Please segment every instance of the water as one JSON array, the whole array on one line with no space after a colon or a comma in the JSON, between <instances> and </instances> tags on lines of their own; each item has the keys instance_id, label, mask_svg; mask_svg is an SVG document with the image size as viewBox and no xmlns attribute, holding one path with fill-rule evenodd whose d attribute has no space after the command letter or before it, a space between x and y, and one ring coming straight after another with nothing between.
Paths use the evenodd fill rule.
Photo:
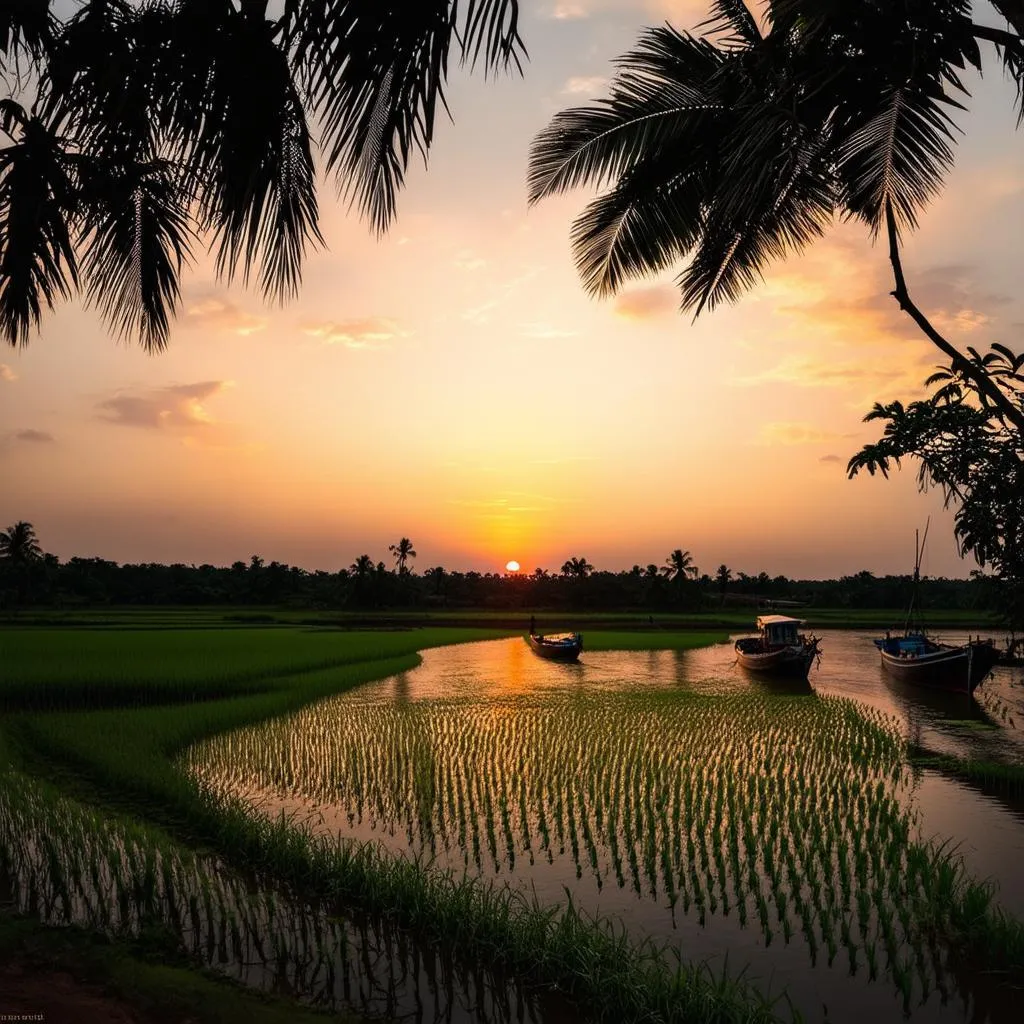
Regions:
<instances>
[{"instance_id":1,"label":"water","mask_svg":"<svg viewBox=\"0 0 1024 1024\"><path fill-rule=\"evenodd\" d=\"M931 771L911 772L883 744L867 769L851 752L871 739L829 696L854 698L868 714L928 749L970 757L1011 760L1024 754L1021 670L999 669L978 693L978 700L902 687L885 677L868 635L833 631L823 635L823 659L806 686L750 678L735 666L731 644L687 652L586 652L577 666L538 660L519 638L426 651L421 666L271 723L207 742L187 756L193 773L214 789L244 795L271 816L286 810L320 831L381 843L392 852L433 858L437 866L470 871L559 902L566 886L587 910L620 918L632 933L678 947L688 959L743 966L761 990L786 990L806 1018L842 1021L903 1016L930 1022L1016 1019L1011 1002L991 979L963 978L926 948L909 911L914 872L902 849L904 835L949 839L958 844L972 874L995 880L1003 907L1024 917L1024 886L1015 868L1024 852L1024 824L1019 809ZM681 780L697 778L693 793Z\"/></svg>"}]
</instances>

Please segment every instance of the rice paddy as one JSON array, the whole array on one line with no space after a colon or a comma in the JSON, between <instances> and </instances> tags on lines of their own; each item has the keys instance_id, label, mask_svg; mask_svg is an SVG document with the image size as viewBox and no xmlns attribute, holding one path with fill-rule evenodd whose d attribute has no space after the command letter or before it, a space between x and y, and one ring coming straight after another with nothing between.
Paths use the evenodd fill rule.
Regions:
<instances>
[{"instance_id":1,"label":"rice paddy","mask_svg":"<svg viewBox=\"0 0 1024 1024\"><path fill-rule=\"evenodd\" d=\"M957 853L921 822L921 770L911 764L901 694L856 693L868 676L859 668L847 680L858 701L827 694L828 684L795 696L738 678L712 649L649 651L650 637L593 636L581 666L553 666L532 657L521 639L429 650L418 668L415 650L466 639L469 631L329 634L276 629L214 632L161 631L0 633L8 660L0 691L9 713L0 722L0 899L43 920L155 941L255 987L290 993L313 1005L432 1020L786 1020L794 1014L837 1021L908 1014L918 1021L1013 1020L1014 1008L998 979L1024 977L1024 928L997 909L992 886L972 880ZM1003 736L1001 717L959 710L911 727L929 743L936 726L960 757ZM13 769L17 763L51 776L64 792ZM612 657L594 651L630 645L639 650ZM1004 687L1008 718L1019 706Z\"/></svg>"}]
</instances>

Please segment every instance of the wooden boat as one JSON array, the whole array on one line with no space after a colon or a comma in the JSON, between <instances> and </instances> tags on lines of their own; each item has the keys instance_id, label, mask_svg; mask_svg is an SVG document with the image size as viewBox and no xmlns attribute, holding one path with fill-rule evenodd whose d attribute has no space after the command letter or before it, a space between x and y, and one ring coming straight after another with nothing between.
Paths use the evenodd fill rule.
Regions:
<instances>
[{"instance_id":1,"label":"wooden boat","mask_svg":"<svg viewBox=\"0 0 1024 1024\"><path fill-rule=\"evenodd\" d=\"M883 666L892 677L903 682L940 689L971 693L987 676L998 661L1000 653L991 640L972 640L962 645L951 645L932 640L922 631L907 631L900 637L887 636L873 641L880 652Z\"/></svg>"},{"instance_id":2,"label":"wooden boat","mask_svg":"<svg viewBox=\"0 0 1024 1024\"><path fill-rule=\"evenodd\" d=\"M971 639L964 645L946 644L930 638L915 617L920 577L920 565L928 532L929 518L923 538L918 544L919 534L915 530L915 565L911 597L902 636L892 636L888 631L884 638L875 639L874 644L879 650L883 667L895 680L936 689L958 691L971 694L990 672L999 659L999 652L991 640Z\"/></svg>"},{"instance_id":3,"label":"wooden boat","mask_svg":"<svg viewBox=\"0 0 1024 1024\"><path fill-rule=\"evenodd\" d=\"M743 668L760 673L794 676L806 678L812 663L820 654L818 638L800 633L797 628L803 624L802 620L779 615L758 616L756 623L760 635L738 639L735 644L736 659Z\"/></svg>"},{"instance_id":4,"label":"wooden boat","mask_svg":"<svg viewBox=\"0 0 1024 1024\"><path fill-rule=\"evenodd\" d=\"M551 660L563 662L573 662L577 660L583 646L582 633L563 633L546 635L528 634L528 642L532 650L541 657Z\"/></svg>"}]
</instances>

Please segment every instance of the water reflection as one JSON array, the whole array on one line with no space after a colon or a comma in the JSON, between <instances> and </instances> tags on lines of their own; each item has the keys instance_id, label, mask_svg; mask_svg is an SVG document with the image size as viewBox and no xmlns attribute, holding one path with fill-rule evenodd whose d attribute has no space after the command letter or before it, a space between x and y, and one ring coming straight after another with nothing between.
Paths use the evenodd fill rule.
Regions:
<instances>
[{"instance_id":1,"label":"water reflection","mask_svg":"<svg viewBox=\"0 0 1024 1024\"><path fill-rule=\"evenodd\" d=\"M905 687L884 676L869 637L835 631L824 635L822 665L799 687L751 676L736 668L731 644L687 652L585 652L578 664L562 665L536 658L520 639L426 651L421 666L272 724L207 743L189 756L198 778L260 802L268 813L315 808L325 830L436 858L439 864L494 876L555 902L568 884L588 909L620 917L634 934L668 941L687 957L750 964L751 978L784 987L811 1018L825 1002L836 1022L893 1013L893 987L909 970L913 977L903 997L921 1021L960 1021L978 1011L978 978L971 978L963 1006L949 1001L949 966L918 944L911 917L891 918L915 876L901 845L908 829L961 841L973 872L999 879L1003 904L1021 914L1024 898L1015 868L1024 849L1020 824L997 803L933 773L908 772L876 750L869 773L848 754L868 739L835 703L812 697L853 697L920 744L964 756L1015 756L1023 749L1011 719L1024 719L1014 670L1001 670L983 687L984 702ZM996 996L980 1019L1016 1019L1012 1005ZM803 714L816 724L817 734L797 729Z\"/></svg>"}]
</instances>

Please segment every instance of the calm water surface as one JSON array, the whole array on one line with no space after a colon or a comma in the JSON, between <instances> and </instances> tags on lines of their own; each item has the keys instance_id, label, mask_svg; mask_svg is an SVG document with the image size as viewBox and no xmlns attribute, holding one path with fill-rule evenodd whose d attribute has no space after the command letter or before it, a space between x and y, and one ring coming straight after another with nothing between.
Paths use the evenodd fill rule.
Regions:
<instances>
[{"instance_id":1,"label":"calm water surface","mask_svg":"<svg viewBox=\"0 0 1024 1024\"><path fill-rule=\"evenodd\" d=\"M754 775L770 778L786 742L785 719L805 702L825 696L851 697L913 741L940 752L996 760L1024 758L1024 671L998 668L972 699L904 687L885 676L869 634L830 630L823 634L823 656L806 686L759 680L736 667L731 643L689 652L584 652L579 665L556 665L535 657L520 638L425 651L422 665L282 719L198 746L186 759L194 775L211 788L244 796L272 816L284 811L320 831L367 841L535 892L542 902L561 902L568 887L584 909L622 919L632 934L678 947L687 958L746 972L762 991L786 991L807 1020L911 1019L928 1022L1020 1020L1011 996L989 978L956 981L918 949L917 967L895 958L918 978L911 999L901 996L897 974L881 952L873 968L863 951L882 942L878 911L852 912L847 894L847 925L862 938L828 927L843 915L838 873L826 872L823 897L798 880L775 885L769 910L727 880L746 876L746 868L681 848L689 833L669 808L704 808L699 838L715 818L713 786L685 803L676 784L681 771L671 729L674 695L756 697L751 714L765 714L764 745L728 755L762 762ZM880 843L905 820L913 835L955 842L973 876L993 879L1003 908L1024 918L1024 814L1020 808L930 770L870 775L882 813L877 820L847 787L845 763L832 781L827 761L812 761L810 819L817 801L848 825L851 845ZM706 737L686 719L681 742L708 743L706 750L730 749L730 727L709 712ZM417 983L415 1020L475 1019L437 1001L426 1009ZM819 908L819 918L785 918L787 895ZM763 877L778 848L749 856ZM772 812L750 805L767 833ZM786 781L787 793L802 793L807 779ZM686 878L686 863L703 858L703 868ZM801 876L814 874L814 859L799 862ZM717 829L728 829L729 812L719 809ZM840 854L829 850L822 863L838 866ZM534 759L552 767L533 778Z\"/></svg>"}]
</instances>

